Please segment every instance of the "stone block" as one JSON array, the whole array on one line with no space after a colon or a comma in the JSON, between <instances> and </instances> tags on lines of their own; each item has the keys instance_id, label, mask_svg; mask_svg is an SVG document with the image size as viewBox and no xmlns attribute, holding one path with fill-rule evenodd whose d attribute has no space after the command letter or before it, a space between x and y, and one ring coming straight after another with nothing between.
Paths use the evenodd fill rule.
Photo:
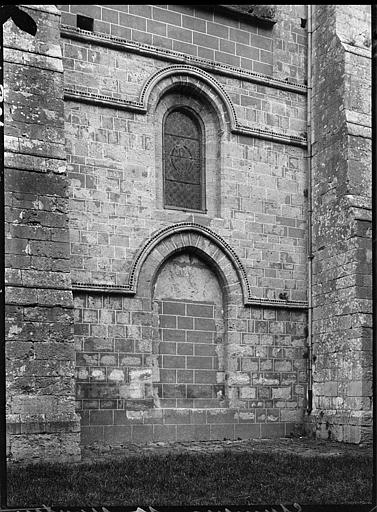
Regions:
<instances>
[{"instance_id":1,"label":"stone block","mask_svg":"<svg viewBox=\"0 0 377 512\"><path fill-rule=\"evenodd\" d=\"M293 423L301 423L303 419L303 412L300 408L299 410L295 409L290 410L288 409L281 409L280 414L281 421L283 421Z\"/></svg>"},{"instance_id":2,"label":"stone block","mask_svg":"<svg viewBox=\"0 0 377 512\"><path fill-rule=\"evenodd\" d=\"M177 382L180 383L193 383L194 381L194 371L192 370L177 370Z\"/></svg>"},{"instance_id":3,"label":"stone block","mask_svg":"<svg viewBox=\"0 0 377 512\"><path fill-rule=\"evenodd\" d=\"M248 372L252 371L253 372L257 372L259 369L259 359L255 358L256 359L246 358L242 358L241 361L241 368L243 372Z\"/></svg>"},{"instance_id":4,"label":"stone block","mask_svg":"<svg viewBox=\"0 0 377 512\"><path fill-rule=\"evenodd\" d=\"M113 413L114 425L124 425L143 424L143 418L144 418L142 410L114 410Z\"/></svg>"},{"instance_id":5,"label":"stone block","mask_svg":"<svg viewBox=\"0 0 377 512\"><path fill-rule=\"evenodd\" d=\"M278 398L291 399L291 387L289 386L287 387L283 387L277 388L273 387L272 390L272 398L274 399Z\"/></svg>"},{"instance_id":6,"label":"stone block","mask_svg":"<svg viewBox=\"0 0 377 512\"><path fill-rule=\"evenodd\" d=\"M182 343L177 343L177 354L180 355L193 355L194 351L194 347L192 343L186 342Z\"/></svg>"},{"instance_id":7,"label":"stone block","mask_svg":"<svg viewBox=\"0 0 377 512\"><path fill-rule=\"evenodd\" d=\"M189 330L193 329L193 323L194 319L191 317L177 317L178 323L178 329L182 329ZM169 327L175 327L175 325L173 326L166 326Z\"/></svg>"},{"instance_id":8,"label":"stone block","mask_svg":"<svg viewBox=\"0 0 377 512\"><path fill-rule=\"evenodd\" d=\"M176 342L180 342L185 341L185 331L176 329L177 330L171 329L162 329L162 338L164 342L168 342L171 341Z\"/></svg>"},{"instance_id":9,"label":"stone block","mask_svg":"<svg viewBox=\"0 0 377 512\"><path fill-rule=\"evenodd\" d=\"M133 425L131 428L132 442L137 443L147 443L152 441L153 439L153 425Z\"/></svg>"},{"instance_id":10,"label":"stone block","mask_svg":"<svg viewBox=\"0 0 377 512\"><path fill-rule=\"evenodd\" d=\"M186 409L164 409L163 412L164 425L168 425L173 424L175 425L180 424L190 424L190 411Z\"/></svg>"},{"instance_id":11,"label":"stone block","mask_svg":"<svg viewBox=\"0 0 377 512\"><path fill-rule=\"evenodd\" d=\"M177 425L177 441L202 441L210 439L210 426L202 424L196 424L194 425Z\"/></svg>"},{"instance_id":12,"label":"stone block","mask_svg":"<svg viewBox=\"0 0 377 512\"><path fill-rule=\"evenodd\" d=\"M192 409L194 406L194 399L190 398L177 398L176 403L176 407L179 408L185 408Z\"/></svg>"},{"instance_id":13,"label":"stone block","mask_svg":"<svg viewBox=\"0 0 377 512\"><path fill-rule=\"evenodd\" d=\"M210 331L206 332L207 331L187 331L187 341L191 343L212 343L214 338L214 333Z\"/></svg>"},{"instance_id":14,"label":"stone block","mask_svg":"<svg viewBox=\"0 0 377 512\"><path fill-rule=\"evenodd\" d=\"M283 423L261 423L260 427L261 429L261 438L273 438L284 437L285 435L285 427Z\"/></svg>"},{"instance_id":15,"label":"stone block","mask_svg":"<svg viewBox=\"0 0 377 512\"><path fill-rule=\"evenodd\" d=\"M256 397L256 388L245 387L241 387L240 390L240 399L255 399Z\"/></svg>"},{"instance_id":16,"label":"stone block","mask_svg":"<svg viewBox=\"0 0 377 512\"><path fill-rule=\"evenodd\" d=\"M277 372L288 372L292 370L292 362L290 361L285 360L279 361L280 360L275 360L274 363L274 371Z\"/></svg>"},{"instance_id":17,"label":"stone block","mask_svg":"<svg viewBox=\"0 0 377 512\"><path fill-rule=\"evenodd\" d=\"M206 370L201 371L199 370L195 370L194 373L194 382L197 384L216 384L216 376L217 372L214 370L210 370L206 371Z\"/></svg>"},{"instance_id":18,"label":"stone block","mask_svg":"<svg viewBox=\"0 0 377 512\"><path fill-rule=\"evenodd\" d=\"M207 423L206 416L206 411L204 410L193 409L191 412L190 416L190 420L192 424L205 424Z\"/></svg>"},{"instance_id":19,"label":"stone block","mask_svg":"<svg viewBox=\"0 0 377 512\"><path fill-rule=\"evenodd\" d=\"M114 420L113 419L113 411L111 410L91 410L90 413L90 425L112 425Z\"/></svg>"},{"instance_id":20,"label":"stone block","mask_svg":"<svg viewBox=\"0 0 377 512\"><path fill-rule=\"evenodd\" d=\"M185 356L171 355L164 355L162 361L163 359L163 367L166 368L183 368L183 370L186 366Z\"/></svg>"},{"instance_id":21,"label":"stone block","mask_svg":"<svg viewBox=\"0 0 377 512\"><path fill-rule=\"evenodd\" d=\"M217 423L234 423L238 422L236 412L235 410L219 409L209 409L207 412L207 422L208 424Z\"/></svg>"},{"instance_id":22,"label":"stone block","mask_svg":"<svg viewBox=\"0 0 377 512\"><path fill-rule=\"evenodd\" d=\"M235 437L235 439L257 439L261 438L261 425L257 424L249 423L244 423L240 424L236 424L234 427L235 429L234 433Z\"/></svg>"},{"instance_id":23,"label":"stone block","mask_svg":"<svg viewBox=\"0 0 377 512\"><path fill-rule=\"evenodd\" d=\"M143 414L144 424L162 424L163 422L163 410L161 409L151 409L149 410L145 410Z\"/></svg>"},{"instance_id":24,"label":"stone block","mask_svg":"<svg viewBox=\"0 0 377 512\"><path fill-rule=\"evenodd\" d=\"M155 424L157 425L153 425L153 441L157 442L159 441L163 442L164 441L169 442L176 441L177 439L177 425L173 424L174 425L161 425Z\"/></svg>"},{"instance_id":25,"label":"stone block","mask_svg":"<svg viewBox=\"0 0 377 512\"><path fill-rule=\"evenodd\" d=\"M103 444L104 440L104 426L81 426L81 446L89 446L93 444Z\"/></svg>"},{"instance_id":26,"label":"stone block","mask_svg":"<svg viewBox=\"0 0 377 512\"><path fill-rule=\"evenodd\" d=\"M100 400L100 408L103 409L117 409L118 407L118 401L114 399L115 400Z\"/></svg>"},{"instance_id":27,"label":"stone block","mask_svg":"<svg viewBox=\"0 0 377 512\"><path fill-rule=\"evenodd\" d=\"M163 314L166 315L179 315L184 316L185 314L185 305L184 303L176 302L168 302L164 301L162 304L163 310Z\"/></svg>"},{"instance_id":28,"label":"stone block","mask_svg":"<svg viewBox=\"0 0 377 512\"><path fill-rule=\"evenodd\" d=\"M236 415L237 418L239 423L254 423L256 418L254 409L250 411L248 410L239 410L239 411Z\"/></svg>"},{"instance_id":29,"label":"stone block","mask_svg":"<svg viewBox=\"0 0 377 512\"><path fill-rule=\"evenodd\" d=\"M202 317L205 319L212 319L214 314L214 307L209 305L201 305L187 303L187 314L188 316L197 317ZM202 329L205 330L207 329Z\"/></svg>"},{"instance_id":30,"label":"stone block","mask_svg":"<svg viewBox=\"0 0 377 512\"><path fill-rule=\"evenodd\" d=\"M209 385L199 384L187 384L187 398L195 398L193 399L202 398L212 398L214 393L213 386Z\"/></svg>"},{"instance_id":31,"label":"stone block","mask_svg":"<svg viewBox=\"0 0 377 512\"><path fill-rule=\"evenodd\" d=\"M113 425L104 427L103 438L104 444L114 446L121 445L126 443L131 442L132 438L131 433L131 426L120 426Z\"/></svg>"},{"instance_id":32,"label":"stone block","mask_svg":"<svg viewBox=\"0 0 377 512\"><path fill-rule=\"evenodd\" d=\"M163 384L162 387L162 392L161 394L162 398L185 398L186 396L186 386L183 384Z\"/></svg>"},{"instance_id":33,"label":"stone block","mask_svg":"<svg viewBox=\"0 0 377 512\"><path fill-rule=\"evenodd\" d=\"M177 349L177 344L174 342L161 342L159 346L160 352L160 354L165 354L176 355ZM182 345L184 344L179 344ZM180 353L179 351L178 354Z\"/></svg>"},{"instance_id":34,"label":"stone block","mask_svg":"<svg viewBox=\"0 0 377 512\"><path fill-rule=\"evenodd\" d=\"M134 341L133 339L119 338L115 338L114 341L115 347L115 351L118 352L125 352L132 353L134 349Z\"/></svg>"},{"instance_id":35,"label":"stone block","mask_svg":"<svg viewBox=\"0 0 377 512\"><path fill-rule=\"evenodd\" d=\"M249 384L250 384L250 376L248 373L244 372L233 372L231 373L229 372L227 381L229 386L238 386L236 385L245 386Z\"/></svg>"},{"instance_id":36,"label":"stone block","mask_svg":"<svg viewBox=\"0 0 377 512\"><path fill-rule=\"evenodd\" d=\"M210 427L210 436L211 440L234 440L235 438L235 425L233 424L227 424L221 423L223 424L211 424Z\"/></svg>"},{"instance_id":37,"label":"stone block","mask_svg":"<svg viewBox=\"0 0 377 512\"><path fill-rule=\"evenodd\" d=\"M198 344L193 345L195 357L196 356L216 356L216 346L213 344L209 344L202 343Z\"/></svg>"},{"instance_id":38,"label":"stone block","mask_svg":"<svg viewBox=\"0 0 377 512\"><path fill-rule=\"evenodd\" d=\"M177 327L177 318L176 316L168 315L160 315L159 317L160 327L163 328L167 328L176 329ZM178 328L180 329L184 328L179 323L180 318L182 318L186 320L185 317L180 317L178 319Z\"/></svg>"},{"instance_id":39,"label":"stone block","mask_svg":"<svg viewBox=\"0 0 377 512\"><path fill-rule=\"evenodd\" d=\"M138 367L142 365L142 357L141 355L129 354L125 354L119 353L119 363L121 366L132 367ZM111 360L113 360L116 361L116 355L112 358L114 359L108 360L107 365L112 365Z\"/></svg>"},{"instance_id":40,"label":"stone block","mask_svg":"<svg viewBox=\"0 0 377 512\"><path fill-rule=\"evenodd\" d=\"M213 361L212 357L187 356L187 369L207 369L211 370L213 366Z\"/></svg>"}]
</instances>

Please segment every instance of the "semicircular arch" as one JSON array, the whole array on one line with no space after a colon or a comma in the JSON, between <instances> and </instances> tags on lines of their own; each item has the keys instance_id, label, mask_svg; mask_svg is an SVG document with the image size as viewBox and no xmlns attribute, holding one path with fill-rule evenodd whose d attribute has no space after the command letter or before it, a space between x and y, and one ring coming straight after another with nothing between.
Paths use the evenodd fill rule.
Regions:
<instances>
[{"instance_id":1,"label":"semicircular arch","mask_svg":"<svg viewBox=\"0 0 377 512\"><path fill-rule=\"evenodd\" d=\"M192 222L184 222L162 229L150 238L136 256L132 265L130 275L130 287L137 295L141 295L140 285L143 284L142 288L151 290L159 269L170 257L178 253L187 251L195 253L207 262L216 272L220 277L226 293L231 302L235 303L240 302L246 304L250 296L250 288L246 272L241 261L231 246L221 237L207 227Z\"/></svg>"},{"instance_id":2,"label":"semicircular arch","mask_svg":"<svg viewBox=\"0 0 377 512\"><path fill-rule=\"evenodd\" d=\"M157 104L162 95L177 87L181 87L190 88L196 91L198 95L207 99L215 109L222 120L230 124L230 130L236 129L238 125L237 115L231 99L220 83L213 77L204 71L189 65L176 65L161 69L151 76L144 85L140 94L140 101L146 111L153 104Z\"/></svg>"}]
</instances>

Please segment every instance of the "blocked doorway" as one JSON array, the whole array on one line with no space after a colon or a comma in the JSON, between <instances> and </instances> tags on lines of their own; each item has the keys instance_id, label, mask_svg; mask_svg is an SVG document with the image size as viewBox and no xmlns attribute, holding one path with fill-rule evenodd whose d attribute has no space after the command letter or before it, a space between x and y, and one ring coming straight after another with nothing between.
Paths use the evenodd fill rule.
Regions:
<instances>
[{"instance_id":1,"label":"blocked doorway","mask_svg":"<svg viewBox=\"0 0 377 512\"><path fill-rule=\"evenodd\" d=\"M158 311L159 333L159 373L160 377L157 387L160 406L166 408L215 408L227 406L225 387L225 361L224 354L225 340L224 299L218 278L212 269L196 255L191 253L181 253L170 258L163 266L158 275L154 290L154 310Z\"/></svg>"}]
</instances>

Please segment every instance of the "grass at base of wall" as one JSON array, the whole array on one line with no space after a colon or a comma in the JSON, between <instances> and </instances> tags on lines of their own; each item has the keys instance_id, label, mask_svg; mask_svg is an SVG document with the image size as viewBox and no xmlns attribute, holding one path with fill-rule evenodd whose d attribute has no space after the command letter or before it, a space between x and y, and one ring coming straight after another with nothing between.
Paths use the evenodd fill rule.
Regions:
<instances>
[{"instance_id":1,"label":"grass at base of wall","mask_svg":"<svg viewBox=\"0 0 377 512\"><path fill-rule=\"evenodd\" d=\"M233 453L226 451L221 453L205 454L184 454L154 455L88 464L38 464L27 466L10 466L8 474L8 505L13 507L50 506L108 506L115 505L134 506L193 505L238 505L292 503L306 504L311 503L370 503L372 499L372 457L363 457L347 454L328 457L303 457L291 454L263 453Z\"/></svg>"}]
</instances>

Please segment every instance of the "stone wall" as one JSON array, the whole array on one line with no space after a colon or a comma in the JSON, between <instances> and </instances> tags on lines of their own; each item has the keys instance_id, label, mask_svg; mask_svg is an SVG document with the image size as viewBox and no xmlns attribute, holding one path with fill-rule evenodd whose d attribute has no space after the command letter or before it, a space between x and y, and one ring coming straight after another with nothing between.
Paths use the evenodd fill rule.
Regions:
<instances>
[{"instance_id":1,"label":"stone wall","mask_svg":"<svg viewBox=\"0 0 377 512\"><path fill-rule=\"evenodd\" d=\"M118 444L125 440L211 438L286 435L303 421L306 386L306 198L305 151L306 111L305 60L306 30L300 25L306 9L302 6L279 6L276 24L267 25L249 17L226 16L216 11L188 6L75 6L61 6L64 68L67 154L70 181L71 270L75 297L77 364L77 403L82 419L83 445L95 442ZM200 114L206 133L206 213L164 208L162 181L162 120L166 110L180 103ZM194 308L205 310L203 297L162 293L166 264L178 251L182 258L199 258L217 278L223 294L223 311L220 315L218 299L208 299L215 317L188 314ZM93 32L77 29L77 13L93 19ZM215 348L212 328L203 330L204 323L224 326L221 342ZM168 368L174 357L187 379L180 383L179 369ZM184 314L164 315L169 303ZM176 292L186 280L177 274L173 280ZM193 329L180 327L178 322L191 322ZM206 357L197 350L212 351ZM156 302L154 284L160 291ZM164 324L175 321L175 329Z\"/></svg>"},{"instance_id":2,"label":"stone wall","mask_svg":"<svg viewBox=\"0 0 377 512\"><path fill-rule=\"evenodd\" d=\"M78 460L81 445L151 441L286 436L304 425L316 436L358 443L370 440L372 359L371 312L370 110L370 6L313 6L312 76L307 76L307 6L289 5L268 6L269 16L231 12L217 7L145 5L66 5L54 6L26 7L39 25L36 38L21 33L9 22L5 25L6 123L6 312L8 443L10 460ZM204 194L207 203L201 211L164 207L163 125L166 113L177 105L197 113L205 135ZM312 260L313 412L307 417L308 350L308 260ZM312 200L312 255L308 253L308 191ZM311 129L311 166L307 166L307 123ZM311 97L309 118L307 110L308 79Z\"/></svg>"},{"instance_id":3,"label":"stone wall","mask_svg":"<svg viewBox=\"0 0 377 512\"><path fill-rule=\"evenodd\" d=\"M10 20L4 25L5 42L5 188L6 313L6 348L8 455L10 461L31 460L76 460L80 457L79 436L79 419L75 412L73 318L73 304L70 275L68 217L68 186L65 161L63 102L63 71L59 30L60 14L54 6L34 6L26 8L39 27L35 38L20 31Z\"/></svg>"},{"instance_id":4,"label":"stone wall","mask_svg":"<svg viewBox=\"0 0 377 512\"><path fill-rule=\"evenodd\" d=\"M288 434L302 422L306 380L305 362L303 358L305 347L305 313L256 308L252 309L223 302L216 275L192 253L183 252L180 256L168 260L157 277L152 307L148 309L152 297L105 297L100 295L76 294L77 383L79 408L82 419L82 439L84 444L98 443L117 444L131 439L136 442L152 440L159 441L169 439L188 440L190 431L194 439L216 439L244 437L268 437ZM187 242L181 246L184 251L188 251Z\"/></svg>"},{"instance_id":5,"label":"stone wall","mask_svg":"<svg viewBox=\"0 0 377 512\"><path fill-rule=\"evenodd\" d=\"M315 362L313 376L314 409L312 416L312 429L321 437L356 443L371 440L372 400L372 353L371 228L371 172L370 17L370 6L350 6L328 5L315 7L313 22L313 145L313 334Z\"/></svg>"}]
</instances>

